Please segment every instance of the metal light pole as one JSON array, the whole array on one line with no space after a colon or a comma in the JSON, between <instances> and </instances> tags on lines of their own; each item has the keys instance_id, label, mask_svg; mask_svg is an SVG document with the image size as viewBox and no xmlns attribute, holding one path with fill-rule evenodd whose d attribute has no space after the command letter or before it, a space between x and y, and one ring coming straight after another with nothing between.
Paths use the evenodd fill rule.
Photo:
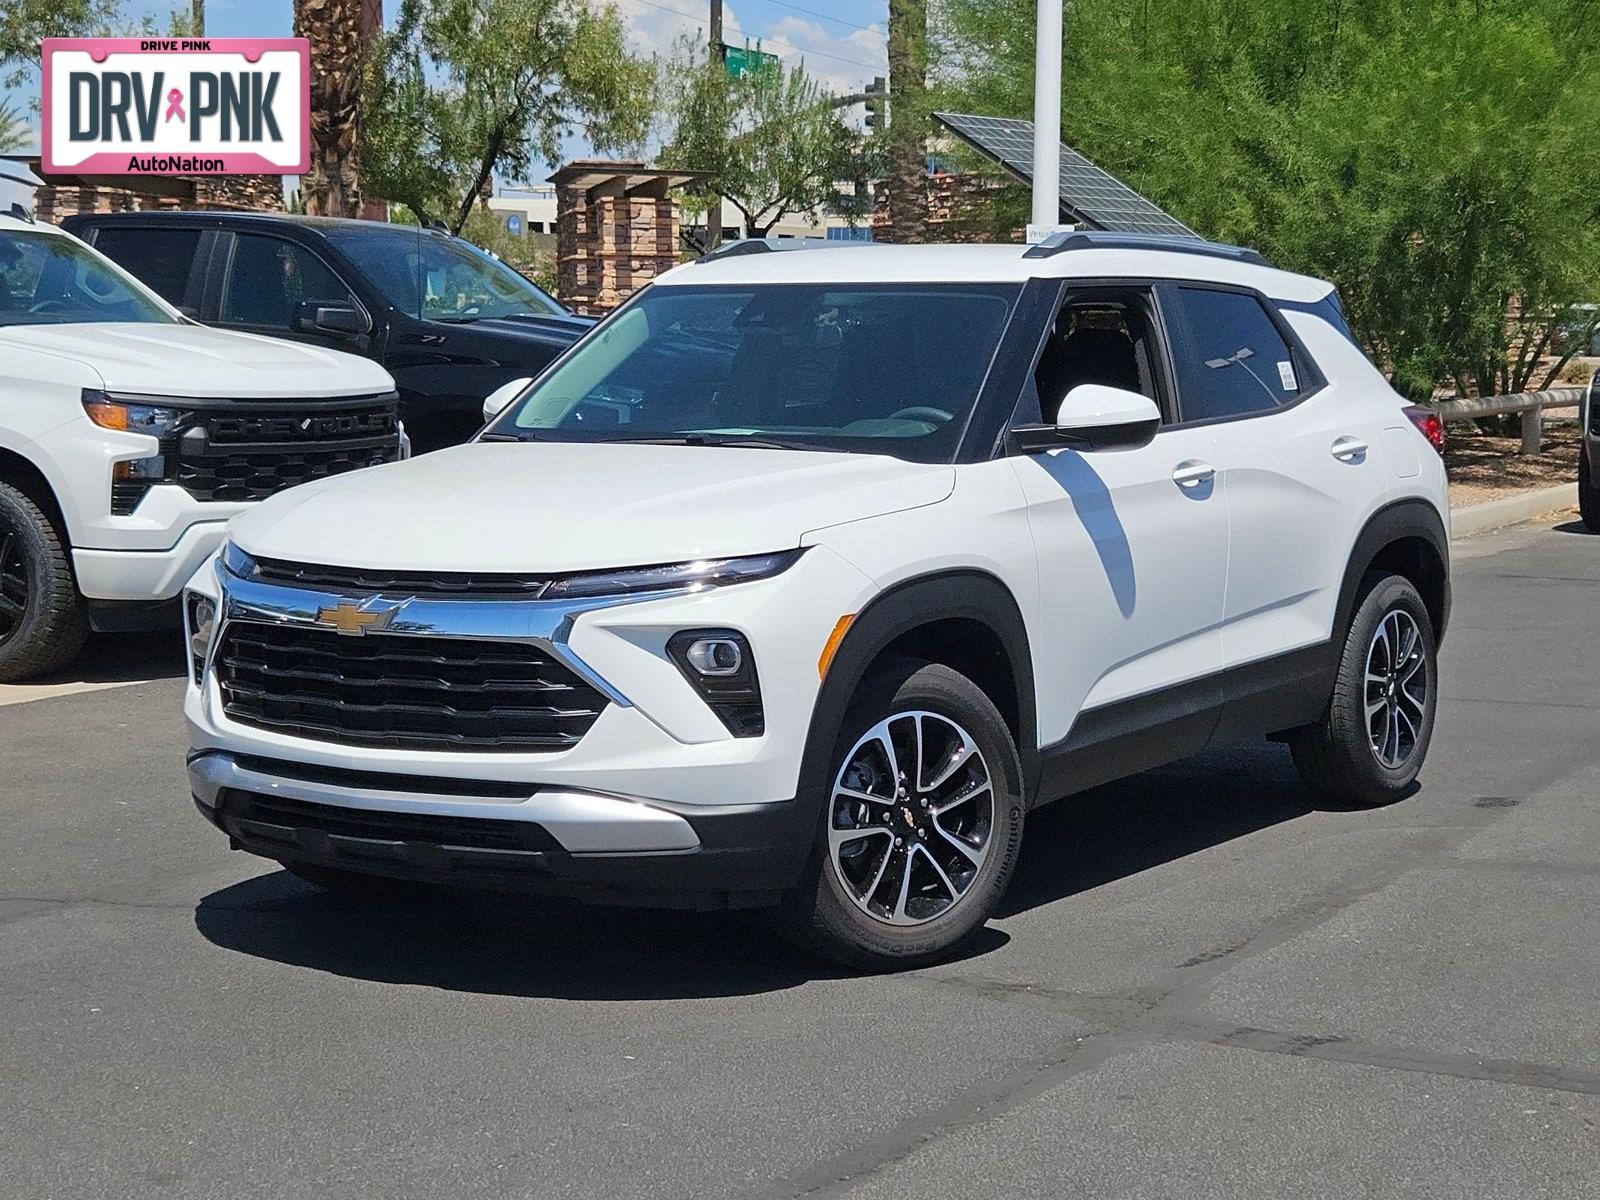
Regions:
<instances>
[{"instance_id":1,"label":"metal light pole","mask_svg":"<svg viewBox=\"0 0 1600 1200\"><path fill-rule=\"evenodd\" d=\"M1036 57L1031 224L1051 228L1060 222L1059 181L1060 153L1061 70L1063 44L1063 0L1037 0Z\"/></svg>"}]
</instances>

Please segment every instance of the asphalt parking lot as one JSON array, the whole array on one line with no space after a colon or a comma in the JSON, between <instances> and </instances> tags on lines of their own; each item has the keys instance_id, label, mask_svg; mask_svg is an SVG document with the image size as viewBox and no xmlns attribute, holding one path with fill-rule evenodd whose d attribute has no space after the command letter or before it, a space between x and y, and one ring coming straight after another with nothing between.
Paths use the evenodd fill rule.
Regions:
<instances>
[{"instance_id":1,"label":"asphalt parking lot","mask_svg":"<svg viewBox=\"0 0 1600 1200\"><path fill-rule=\"evenodd\" d=\"M1067 1197L1600 1197L1600 538L1548 523L1460 543L1437 737L1417 795L1380 812L1316 809L1275 745L1211 754L1038 813L1005 911L964 960L896 977L850 978L772 944L753 915L644 913L487 898L373 911L329 900L266 863L234 853L191 809L183 776L176 639L144 643L106 670L0 711L0 1196L15 1197Z\"/></svg>"}]
</instances>

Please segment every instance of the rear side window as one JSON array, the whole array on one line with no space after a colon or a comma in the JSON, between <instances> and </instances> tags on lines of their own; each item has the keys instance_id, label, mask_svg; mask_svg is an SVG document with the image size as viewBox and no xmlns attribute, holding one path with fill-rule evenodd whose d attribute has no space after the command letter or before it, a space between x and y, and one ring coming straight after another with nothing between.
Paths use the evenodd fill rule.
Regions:
<instances>
[{"instance_id":1,"label":"rear side window","mask_svg":"<svg viewBox=\"0 0 1600 1200\"><path fill-rule=\"evenodd\" d=\"M238 236L225 286L220 319L224 322L286 330L291 329L297 306L306 300L347 304L354 303L349 291L338 278L314 253L285 239L244 233Z\"/></svg>"},{"instance_id":2,"label":"rear side window","mask_svg":"<svg viewBox=\"0 0 1600 1200\"><path fill-rule=\"evenodd\" d=\"M93 246L123 267L174 306L186 305L193 267L201 236L200 230L113 227L100 229Z\"/></svg>"},{"instance_id":3,"label":"rear side window","mask_svg":"<svg viewBox=\"0 0 1600 1200\"><path fill-rule=\"evenodd\" d=\"M1253 294L1174 285L1163 290L1162 309L1173 329L1172 345L1181 416L1185 422L1233 417L1272 411L1296 401L1308 388L1298 359L1257 297Z\"/></svg>"}]
</instances>

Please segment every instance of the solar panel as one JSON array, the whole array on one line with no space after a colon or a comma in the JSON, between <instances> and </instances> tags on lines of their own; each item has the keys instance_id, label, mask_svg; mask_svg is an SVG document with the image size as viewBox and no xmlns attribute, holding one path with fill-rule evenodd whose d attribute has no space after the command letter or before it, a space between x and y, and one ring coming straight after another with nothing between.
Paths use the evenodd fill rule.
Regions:
<instances>
[{"instance_id":1,"label":"solar panel","mask_svg":"<svg viewBox=\"0 0 1600 1200\"><path fill-rule=\"evenodd\" d=\"M1063 143L1061 150L1059 187L1060 203L1074 222L1105 231L1166 235L1201 240L1198 234ZM942 112L933 116L958 138L1023 181L1032 182L1033 125L1031 121Z\"/></svg>"}]
</instances>

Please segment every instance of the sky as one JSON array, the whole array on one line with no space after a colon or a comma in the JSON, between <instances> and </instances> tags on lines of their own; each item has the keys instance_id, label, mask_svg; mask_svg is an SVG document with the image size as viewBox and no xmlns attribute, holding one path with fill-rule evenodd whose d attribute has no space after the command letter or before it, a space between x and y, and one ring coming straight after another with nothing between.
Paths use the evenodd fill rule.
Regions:
<instances>
[{"instance_id":1,"label":"sky","mask_svg":"<svg viewBox=\"0 0 1600 1200\"><path fill-rule=\"evenodd\" d=\"M876 75L886 75L886 0L724 0L724 42L737 45L749 41L791 63L804 60L808 73L838 93L857 93ZM613 0L625 23L632 48L640 54L669 53L676 38L707 29L708 0ZM291 0L206 0L207 33L216 37L289 37L292 24ZM133 24L147 17L158 27L165 28L174 0L128 0L126 10ZM37 126L34 107L39 85L36 77L8 94L10 101ZM565 147L567 158L586 156L588 148L576 138ZM534 173L533 181L541 181L556 164L546 164ZM385 0L386 17L393 18L400 0Z\"/></svg>"}]
</instances>

